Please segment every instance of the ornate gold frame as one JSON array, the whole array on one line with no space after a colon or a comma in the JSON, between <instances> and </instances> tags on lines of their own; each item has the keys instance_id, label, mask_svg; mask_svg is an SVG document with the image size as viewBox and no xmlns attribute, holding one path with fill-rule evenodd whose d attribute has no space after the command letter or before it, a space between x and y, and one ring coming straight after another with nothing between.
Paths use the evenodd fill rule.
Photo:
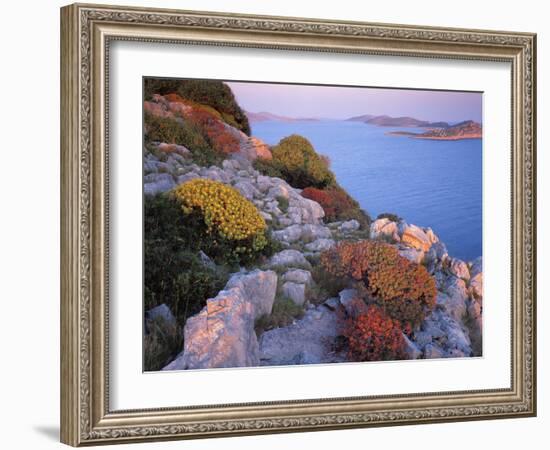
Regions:
<instances>
[{"instance_id":1,"label":"ornate gold frame","mask_svg":"<svg viewBox=\"0 0 550 450\"><path fill-rule=\"evenodd\" d=\"M163 10L76 4L61 9L61 341L61 441L74 446L154 440L320 430L343 428L530 416L536 415L536 368L535 301L536 293L535 128L536 38L535 34L363 23L219 13ZM113 411L109 409L108 382L108 304L106 295L108 283L107 257L108 197L107 150L108 112L106 108L109 44L112 40L127 40L210 44L214 45L445 58L507 61L512 67L512 360L512 384L509 389L299 401L151 410Z\"/></svg>"}]
</instances>

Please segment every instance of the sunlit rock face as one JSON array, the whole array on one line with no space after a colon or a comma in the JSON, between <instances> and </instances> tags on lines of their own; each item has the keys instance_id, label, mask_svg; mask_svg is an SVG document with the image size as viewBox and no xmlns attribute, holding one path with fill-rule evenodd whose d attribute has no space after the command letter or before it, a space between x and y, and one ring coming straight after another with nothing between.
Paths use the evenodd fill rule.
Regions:
<instances>
[{"instance_id":1,"label":"sunlit rock face","mask_svg":"<svg viewBox=\"0 0 550 450\"><path fill-rule=\"evenodd\" d=\"M406 244L412 247L425 252L428 251L432 244L427 234L419 227L415 225L409 225L403 232L401 236L401 241Z\"/></svg>"},{"instance_id":2,"label":"sunlit rock face","mask_svg":"<svg viewBox=\"0 0 550 450\"><path fill-rule=\"evenodd\" d=\"M255 308L251 302L246 301L241 290L237 288L222 291L213 299L209 299L205 308L198 314L188 319L185 326L184 333L185 344L183 354L163 369L164 370L202 369L228 367L242 367L259 365L258 343L254 331L254 322Z\"/></svg>"},{"instance_id":3,"label":"sunlit rock face","mask_svg":"<svg viewBox=\"0 0 550 450\"><path fill-rule=\"evenodd\" d=\"M277 276L275 272L255 270L249 273L236 273L229 281L224 290L220 291L215 298L207 300L207 304L200 313L188 319L184 328L184 352L162 370L206 369L210 368L259 366L259 349L254 327L255 320L263 314L270 314L274 302L277 283Z\"/></svg>"},{"instance_id":4,"label":"sunlit rock face","mask_svg":"<svg viewBox=\"0 0 550 450\"><path fill-rule=\"evenodd\" d=\"M253 304L255 309L254 316L256 319L263 315L267 315L271 313L275 297L277 286L277 274L272 270L267 271L255 270L248 273L238 273L232 276L226 286L226 289L239 288L243 293L245 299Z\"/></svg>"}]
</instances>

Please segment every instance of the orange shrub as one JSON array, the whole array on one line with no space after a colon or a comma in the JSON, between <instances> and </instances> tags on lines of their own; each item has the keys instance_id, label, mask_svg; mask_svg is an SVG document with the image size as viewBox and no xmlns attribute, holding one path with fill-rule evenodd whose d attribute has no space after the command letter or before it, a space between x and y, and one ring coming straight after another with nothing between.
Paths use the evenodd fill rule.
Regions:
<instances>
[{"instance_id":1,"label":"orange shrub","mask_svg":"<svg viewBox=\"0 0 550 450\"><path fill-rule=\"evenodd\" d=\"M321 254L321 265L330 277L347 278L357 283L366 290L367 294L394 319L399 320L408 332L412 328L417 327L434 308L437 294L435 280L429 274L424 266L414 263L399 255L398 250L391 245L376 241L365 240L357 242L344 241L331 249Z\"/></svg>"},{"instance_id":2,"label":"orange shrub","mask_svg":"<svg viewBox=\"0 0 550 450\"><path fill-rule=\"evenodd\" d=\"M347 320L344 324L343 335L347 338L348 344L348 357L353 361L377 361L406 359L405 346L403 335L399 321L395 320L390 317L379 307L375 305L370 305L367 312Z\"/></svg>"},{"instance_id":3,"label":"orange shrub","mask_svg":"<svg viewBox=\"0 0 550 450\"><path fill-rule=\"evenodd\" d=\"M164 98L170 102L186 103L184 99L179 95L176 93L169 93L164 96Z\"/></svg>"}]
</instances>

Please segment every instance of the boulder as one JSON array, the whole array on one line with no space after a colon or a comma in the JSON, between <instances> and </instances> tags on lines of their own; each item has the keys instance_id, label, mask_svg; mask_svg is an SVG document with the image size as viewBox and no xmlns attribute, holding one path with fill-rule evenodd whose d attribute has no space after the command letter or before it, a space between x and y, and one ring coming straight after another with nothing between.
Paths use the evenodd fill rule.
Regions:
<instances>
[{"instance_id":1,"label":"boulder","mask_svg":"<svg viewBox=\"0 0 550 450\"><path fill-rule=\"evenodd\" d=\"M169 307L165 304L161 304L149 310L145 313L146 329L151 321L162 320L165 326L176 327L177 325L176 319L172 313Z\"/></svg>"},{"instance_id":2,"label":"boulder","mask_svg":"<svg viewBox=\"0 0 550 450\"><path fill-rule=\"evenodd\" d=\"M310 242L314 241L318 239L328 239L332 237L332 234L329 228L323 225L311 224L305 224L301 226L302 231L301 235L301 239L305 242Z\"/></svg>"},{"instance_id":3,"label":"boulder","mask_svg":"<svg viewBox=\"0 0 550 450\"><path fill-rule=\"evenodd\" d=\"M292 269L284 273L282 277L283 281L289 281L297 283L305 284L307 286L312 285L313 283L312 275L309 271L300 269Z\"/></svg>"},{"instance_id":4,"label":"boulder","mask_svg":"<svg viewBox=\"0 0 550 450\"><path fill-rule=\"evenodd\" d=\"M355 289L344 289L339 294L339 301L346 311L347 315L351 317L356 317L359 315L367 313L368 308L366 304Z\"/></svg>"},{"instance_id":5,"label":"boulder","mask_svg":"<svg viewBox=\"0 0 550 450\"><path fill-rule=\"evenodd\" d=\"M296 282L286 281L282 286L282 294L286 297L293 301L297 306L303 306L305 302L306 298L305 296L306 288L305 284L295 283Z\"/></svg>"},{"instance_id":6,"label":"boulder","mask_svg":"<svg viewBox=\"0 0 550 450\"><path fill-rule=\"evenodd\" d=\"M481 302L482 302L483 296L483 274L482 272L478 272L477 274L470 279L469 287L472 295L475 299Z\"/></svg>"},{"instance_id":7,"label":"boulder","mask_svg":"<svg viewBox=\"0 0 550 450\"><path fill-rule=\"evenodd\" d=\"M472 353L471 343L468 331L463 325L461 321L457 320L449 314L444 309L437 307L422 323L419 330L415 330L413 341L420 349L423 349L425 358L453 357L460 356L470 356Z\"/></svg>"},{"instance_id":8,"label":"boulder","mask_svg":"<svg viewBox=\"0 0 550 450\"><path fill-rule=\"evenodd\" d=\"M463 280L453 277L451 277L446 284L447 288L446 293L438 292L437 295L437 305L439 305L451 316L457 320L461 321L466 314L467 308L466 302L468 298L467 291Z\"/></svg>"},{"instance_id":9,"label":"boulder","mask_svg":"<svg viewBox=\"0 0 550 450\"><path fill-rule=\"evenodd\" d=\"M306 259L303 254L296 250L291 249L287 249L273 255L268 262L268 266L272 268L279 267L285 267L302 268L311 269L311 265Z\"/></svg>"},{"instance_id":10,"label":"boulder","mask_svg":"<svg viewBox=\"0 0 550 450\"><path fill-rule=\"evenodd\" d=\"M283 328L278 328L267 331L262 334L259 341L260 353L260 364L264 366L329 363L346 361L346 354L334 350L334 344L340 333L341 324L336 313L323 305L314 308L307 310L303 318L291 325Z\"/></svg>"},{"instance_id":11,"label":"boulder","mask_svg":"<svg viewBox=\"0 0 550 450\"><path fill-rule=\"evenodd\" d=\"M273 185L268 191L267 195L266 197L273 200L275 199L282 198L289 199L289 192L292 188L285 183L284 182L282 183L278 183L274 185L272 183L269 185Z\"/></svg>"},{"instance_id":12,"label":"boulder","mask_svg":"<svg viewBox=\"0 0 550 450\"><path fill-rule=\"evenodd\" d=\"M473 299L468 302L467 312L468 311L469 320L466 322L472 346L473 354L475 356L482 356L482 326L483 322L482 315L482 307L481 303L474 299Z\"/></svg>"},{"instance_id":13,"label":"boulder","mask_svg":"<svg viewBox=\"0 0 550 450\"><path fill-rule=\"evenodd\" d=\"M449 258L448 252L446 246L443 242L439 241L439 242L434 243L429 251L433 250L435 255L435 259L438 261L444 261Z\"/></svg>"},{"instance_id":14,"label":"boulder","mask_svg":"<svg viewBox=\"0 0 550 450\"><path fill-rule=\"evenodd\" d=\"M193 172L188 172L187 174L181 175L177 177L177 184L179 185L184 183L193 179L200 178L200 177L197 173Z\"/></svg>"},{"instance_id":15,"label":"boulder","mask_svg":"<svg viewBox=\"0 0 550 450\"><path fill-rule=\"evenodd\" d=\"M292 191L292 194L289 198L288 217L295 223L308 224L319 224L324 216L324 210L317 202L303 197L294 191Z\"/></svg>"},{"instance_id":16,"label":"boulder","mask_svg":"<svg viewBox=\"0 0 550 450\"><path fill-rule=\"evenodd\" d=\"M425 228L425 232L432 245L437 243L440 242L438 236L434 233L432 229L428 227L429 228Z\"/></svg>"},{"instance_id":17,"label":"boulder","mask_svg":"<svg viewBox=\"0 0 550 450\"><path fill-rule=\"evenodd\" d=\"M273 231L272 233L272 237L277 240L281 242L292 243L300 240L302 235L302 226L295 224L285 228L281 230Z\"/></svg>"},{"instance_id":18,"label":"boulder","mask_svg":"<svg viewBox=\"0 0 550 450\"><path fill-rule=\"evenodd\" d=\"M270 150L267 144L260 139L253 137L247 137L241 141L239 153L248 159L252 161L258 158L272 160L272 155Z\"/></svg>"},{"instance_id":19,"label":"boulder","mask_svg":"<svg viewBox=\"0 0 550 450\"><path fill-rule=\"evenodd\" d=\"M249 200L253 200L255 196L256 197L260 197L260 193L252 183L248 181L238 181L234 186L243 196Z\"/></svg>"},{"instance_id":20,"label":"boulder","mask_svg":"<svg viewBox=\"0 0 550 450\"><path fill-rule=\"evenodd\" d=\"M408 259L408 260L416 263L419 264L423 261L424 257L424 251L413 248L405 247L403 247L399 249L399 254L404 257Z\"/></svg>"},{"instance_id":21,"label":"boulder","mask_svg":"<svg viewBox=\"0 0 550 450\"><path fill-rule=\"evenodd\" d=\"M432 344L428 344L424 349L424 358L427 359L437 359L444 358L445 356L445 352L439 346Z\"/></svg>"},{"instance_id":22,"label":"boulder","mask_svg":"<svg viewBox=\"0 0 550 450\"><path fill-rule=\"evenodd\" d=\"M467 281L470 279L470 273L467 264L463 261L457 258L452 258L451 260L449 269L451 273L457 277Z\"/></svg>"},{"instance_id":23,"label":"boulder","mask_svg":"<svg viewBox=\"0 0 550 450\"><path fill-rule=\"evenodd\" d=\"M215 298L207 300L207 304L200 313L187 319L184 329L184 352L162 370L200 369L228 367L246 367L259 365L259 352L258 343L254 329L254 323L256 312L255 305L246 299L241 289L236 287L231 289L220 291Z\"/></svg>"},{"instance_id":24,"label":"boulder","mask_svg":"<svg viewBox=\"0 0 550 450\"><path fill-rule=\"evenodd\" d=\"M401 236L401 241L405 244L411 247L415 248L424 252L428 251L432 244L427 234L419 227L415 225L408 225L404 230Z\"/></svg>"},{"instance_id":25,"label":"boulder","mask_svg":"<svg viewBox=\"0 0 550 450\"><path fill-rule=\"evenodd\" d=\"M174 153L181 156L186 157L190 157L191 153L189 149L188 149L184 146L176 144L163 143L159 143L157 147L158 150L165 153Z\"/></svg>"},{"instance_id":26,"label":"boulder","mask_svg":"<svg viewBox=\"0 0 550 450\"><path fill-rule=\"evenodd\" d=\"M154 181L146 182L144 184L144 195L153 195L173 189L176 185L173 178L171 174L165 173L154 174Z\"/></svg>"},{"instance_id":27,"label":"boulder","mask_svg":"<svg viewBox=\"0 0 550 450\"><path fill-rule=\"evenodd\" d=\"M403 334L403 338L405 343L404 350L406 354L409 359L418 359L422 356L422 352L417 345L410 340L405 334Z\"/></svg>"},{"instance_id":28,"label":"boulder","mask_svg":"<svg viewBox=\"0 0 550 450\"><path fill-rule=\"evenodd\" d=\"M306 250L310 251L311 252L320 252L325 251L331 248L335 245L335 241L332 239L318 239L314 241L305 245Z\"/></svg>"},{"instance_id":29,"label":"boulder","mask_svg":"<svg viewBox=\"0 0 550 450\"><path fill-rule=\"evenodd\" d=\"M353 219L352 220L346 221L341 224L338 228L339 231L343 233L347 233L351 232L356 231L360 228L360 224L357 220Z\"/></svg>"},{"instance_id":30,"label":"boulder","mask_svg":"<svg viewBox=\"0 0 550 450\"><path fill-rule=\"evenodd\" d=\"M238 288L242 290L245 298L255 306L255 319L263 315L267 315L271 314L273 305L275 298L277 286L277 274L273 271L264 271L257 269L248 273L242 272L232 275L225 288L226 289Z\"/></svg>"},{"instance_id":31,"label":"boulder","mask_svg":"<svg viewBox=\"0 0 550 450\"><path fill-rule=\"evenodd\" d=\"M370 228L370 235L371 239L377 239L382 238L397 242L401 240L399 233L398 224L392 221L387 218L378 219L371 223Z\"/></svg>"},{"instance_id":32,"label":"boulder","mask_svg":"<svg viewBox=\"0 0 550 450\"><path fill-rule=\"evenodd\" d=\"M470 263L470 274L472 278L476 276L478 273L482 273L483 271L482 257L480 256Z\"/></svg>"},{"instance_id":33,"label":"boulder","mask_svg":"<svg viewBox=\"0 0 550 450\"><path fill-rule=\"evenodd\" d=\"M231 181L229 176L221 169L217 167L213 166L209 168L201 168L199 172L200 176L207 179L224 183L228 183Z\"/></svg>"}]
</instances>

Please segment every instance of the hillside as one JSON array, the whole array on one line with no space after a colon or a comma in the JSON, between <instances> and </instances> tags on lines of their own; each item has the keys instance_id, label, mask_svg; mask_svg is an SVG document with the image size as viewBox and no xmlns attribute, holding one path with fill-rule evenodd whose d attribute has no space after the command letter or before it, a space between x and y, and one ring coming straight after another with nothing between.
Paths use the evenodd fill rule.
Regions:
<instances>
[{"instance_id":1,"label":"hillside","mask_svg":"<svg viewBox=\"0 0 550 450\"><path fill-rule=\"evenodd\" d=\"M413 225L391 214L372 220L338 183L328 164L303 136L288 136L272 148L229 123L223 113L211 106L217 99L205 103L170 92L151 90L144 103L144 269L145 332L143 337L145 370L172 370L330 363L357 361L467 357L481 354L482 299L482 260L467 262L449 256L445 245L430 228ZM223 86L195 86L200 91L226 91ZM379 334L380 324L384 324L384 334ZM366 331L376 338L367 340ZM176 82L172 87L182 92Z\"/></svg>"},{"instance_id":2,"label":"hillside","mask_svg":"<svg viewBox=\"0 0 550 450\"><path fill-rule=\"evenodd\" d=\"M389 132L390 135L405 136L418 139L437 140L450 140L473 139L478 139L482 138L482 126L478 123L470 120L445 128L434 128L422 133L418 133L399 131Z\"/></svg>"},{"instance_id":3,"label":"hillside","mask_svg":"<svg viewBox=\"0 0 550 450\"><path fill-rule=\"evenodd\" d=\"M450 126L447 122L440 121L438 122L431 122L417 119L409 116L393 117L386 115L366 115L357 116L347 119L349 121L355 121L385 127L420 127L446 128Z\"/></svg>"},{"instance_id":4,"label":"hillside","mask_svg":"<svg viewBox=\"0 0 550 450\"><path fill-rule=\"evenodd\" d=\"M268 112L260 112L254 113L256 112L245 111L249 121L253 123L255 122L272 121L290 122L305 121L317 121L320 119L312 118L298 118L279 115Z\"/></svg>"}]
</instances>

